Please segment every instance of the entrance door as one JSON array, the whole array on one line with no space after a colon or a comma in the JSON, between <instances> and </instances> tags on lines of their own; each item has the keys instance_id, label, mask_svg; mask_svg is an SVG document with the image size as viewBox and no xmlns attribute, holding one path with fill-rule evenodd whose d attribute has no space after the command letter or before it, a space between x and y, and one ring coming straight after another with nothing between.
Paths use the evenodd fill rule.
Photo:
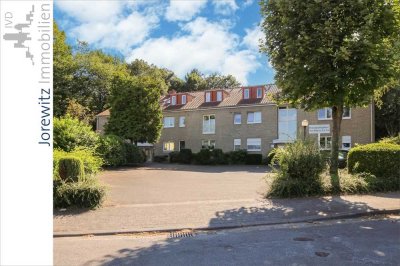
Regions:
<instances>
[{"instance_id":1,"label":"entrance door","mask_svg":"<svg viewBox=\"0 0 400 266\"><path fill-rule=\"evenodd\" d=\"M280 107L279 109L278 116L278 136L279 140L289 141L293 141L297 139L297 110L293 108Z\"/></svg>"},{"instance_id":2,"label":"entrance door","mask_svg":"<svg viewBox=\"0 0 400 266\"><path fill-rule=\"evenodd\" d=\"M185 149L185 141L179 141L179 150Z\"/></svg>"}]
</instances>

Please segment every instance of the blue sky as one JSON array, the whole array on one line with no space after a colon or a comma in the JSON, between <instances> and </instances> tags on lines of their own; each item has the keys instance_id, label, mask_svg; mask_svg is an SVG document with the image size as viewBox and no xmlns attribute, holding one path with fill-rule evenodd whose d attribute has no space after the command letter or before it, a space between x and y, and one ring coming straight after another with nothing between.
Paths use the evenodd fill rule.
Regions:
<instances>
[{"instance_id":1,"label":"blue sky","mask_svg":"<svg viewBox=\"0 0 400 266\"><path fill-rule=\"evenodd\" d=\"M173 70L181 78L194 67L206 74L217 72L223 74L233 74L243 85L254 85L274 82L274 71L268 63L268 58L258 51L258 40L264 36L258 27L261 19L258 1L254 0L186 0L164 1L98 0L75 1L65 0L56 0L54 11L55 19L62 30L67 33L68 41L72 44L78 39L89 43L95 48L101 49L108 53L116 54L125 58L129 62L137 58L142 59L150 63Z\"/></svg>"}]
</instances>

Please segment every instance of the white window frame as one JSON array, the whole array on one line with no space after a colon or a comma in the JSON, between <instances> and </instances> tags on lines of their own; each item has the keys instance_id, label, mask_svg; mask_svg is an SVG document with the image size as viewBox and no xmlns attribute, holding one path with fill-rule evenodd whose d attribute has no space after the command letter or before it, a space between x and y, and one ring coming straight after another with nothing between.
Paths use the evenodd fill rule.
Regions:
<instances>
[{"instance_id":1,"label":"white window frame","mask_svg":"<svg viewBox=\"0 0 400 266\"><path fill-rule=\"evenodd\" d=\"M331 150L332 148L332 136L320 136L319 142L319 146L320 150ZM321 146L321 140L324 139L324 146ZM328 138L330 138L330 147L327 147L328 142L329 144Z\"/></svg>"},{"instance_id":2,"label":"white window frame","mask_svg":"<svg viewBox=\"0 0 400 266\"><path fill-rule=\"evenodd\" d=\"M181 97L181 101L182 105L186 104L187 98L187 96L186 95L182 95Z\"/></svg>"},{"instance_id":3,"label":"white window frame","mask_svg":"<svg viewBox=\"0 0 400 266\"><path fill-rule=\"evenodd\" d=\"M207 102L211 102L211 92L206 92L205 97L205 101Z\"/></svg>"},{"instance_id":4,"label":"white window frame","mask_svg":"<svg viewBox=\"0 0 400 266\"><path fill-rule=\"evenodd\" d=\"M258 99L262 98L262 88L258 87L260 88L257 88L257 97Z\"/></svg>"},{"instance_id":5,"label":"white window frame","mask_svg":"<svg viewBox=\"0 0 400 266\"><path fill-rule=\"evenodd\" d=\"M185 127L185 116L180 116L179 119L179 127Z\"/></svg>"},{"instance_id":6,"label":"white window frame","mask_svg":"<svg viewBox=\"0 0 400 266\"><path fill-rule=\"evenodd\" d=\"M247 115L247 124L257 124L262 123L262 112L260 111L257 111L253 112L248 112ZM251 121L249 120L250 114L253 114L253 121ZM256 114L259 114L259 120L256 120Z\"/></svg>"},{"instance_id":7,"label":"white window frame","mask_svg":"<svg viewBox=\"0 0 400 266\"><path fill-rule=\"evenodd\" d=\"M242 114L240 113L234 113L234 124L238 125L241 124L242 118ZM236 120L236 116L240 117L240 121L238 123Z\"/></svg>"},{"instance_id":8,"label":"white window frame","mask_svg":"<svg viewBox=\"0 0 400 266\"><path fill-rule=\"evenodd\" d=\"M261 151L262 145L262 143L261 138L247 138L247 151ZM259 145L259 147L260 148L249 148L250 145L253 146ZM259 144L258 143L256 144L250 142L252 142L259 142Z\"/></svg>"},{"instance_id":9,"label":"white window frame","mask_svg":"<svg viewBox=\"0 0 400 266\"><path fill-rule=\"evenodd\" d=\"M172 96L171 99L171 105L176 105L177 101L177 100L176 96Z\"/></svg>"},{"instance_id":10,"label":"white window frame","mask_svg":"<svg viewBox=\"0 0 400 266\"><path fill-rule=\"evenodd\" d=\"M211 114L209 115L205 115L204 114L202 123L203 127L202 130L203 134L215 134L216 121L216 117L215 114ZM208 117L209 124L208 127L208 131L207 129L206 131L207 127L205 127L205 117ZM212 125L211 121L212 121L211 117L213 116L214 118L214 124Z\"/></svg>"},{"instance_id":11,"label":"white window frame","mask_svg":"<svg viewBox=\"0 0 400 266\"><path fill-rule=\"evenodd\" d=\"M241 148L241 139L234 139L233 148L234 151L240 150ZM240 146L239 147L237 150L236 146Z\"/></svg>"},{"instance_id":12,"label":"white window frame","mask_svg":"<svg viewBox=\"0 0 400 266\"><path fill-rule=\"evenodd\" d=\"M167 142L163 142L163 152L171 152L175 150L175 143L172 141L165 141ZM166 150L166 145L169 148L167 149ZM172 150L171 147L171 143L172 145Z\"/></svg>"},{"instance_id":13,"label":"white window frame","mask_svg":"<svg viewBox=\"0 0 400 266\"><path fill-rule=\"evenodd\" d=\"M217 100L218 102L222 101L222 91L217 91L217 95L216 98L217 96Z\"/></svg>"},{"instance_id":14,"label":"white window frame","mask_svg":"<svg viewBox=\"0 0 400 266\"><path fill-rule=\"evenodd\" d=\"M207 139L209 140L202 140L201 143L201 148L204 149L215 149L216 147L216 142L217 141L213 140ZM211 142L215 143L214 144L212 148L210 148L211 146ZM206 148L203 147L206 146ZM204 144L205 143L207 144Z\"/></svg>"},{"instance_id":15,"label":"white window frame","mask_svg":"<svg viewBox=\"0 0 400 266\"><path fill-rule=\"evenodd\" d=\"M342 136L342 145L341 144L342 149L347 150L351 149L352 145L351 136ZM343 143L344 145L344 143L348 143L349 145L349 147L344 147Z\"/></svg>"},{"instance_id":16,"label":"white window frame","mask_svg":"<svg viewBox=\"0 0 400 266\"><path fill-rule=\"evenodd\" d=\"M175 124L175 117L164 117L163 121L164 127L165 128L173 128ZM169 121L169 122L168 124L167 121ZM169 123L171 122L172 120L172 123Z\"/></svg>"},{"instance_id":17,"label":"white window frame","mask_svg":"<svg viewBox=\"0 0 400 266\"><path fill-rule=\"evenodd\" d=\"M318 109L317 112L317 116L318 120L332 120L332 109L329 107L324 107L326 108ZM351 108L343 107L349 110L349 116L343 116L342 119L351 119ZM325 116L321 117L319 115L320 111L322 111L323 109L324 115ZM330 112L331 117L328 117L328 112ZM344 115L344 112L343 113Z\"/></svg>"},{"instance_id":18,"label":"white window frame","mask_svg":"<svg viewBox=\"0 0 400 266\"><path fill-rule=\"evenodd\" d=\"M249 99L250 97L250 90L251 89L247 88L245 90L244 88L244 93L243 98L245 99Z\"/></svg>"}]
</instances>

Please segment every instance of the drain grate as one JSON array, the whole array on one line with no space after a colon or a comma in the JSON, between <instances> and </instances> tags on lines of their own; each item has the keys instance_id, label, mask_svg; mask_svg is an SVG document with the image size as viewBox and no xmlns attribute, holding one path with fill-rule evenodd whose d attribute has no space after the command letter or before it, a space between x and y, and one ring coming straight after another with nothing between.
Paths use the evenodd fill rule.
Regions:
<instances>
[{"instance_id":1,"label":"drain grate","mask_svg":"<svg viewBox=\"0 0 400 266\"><path fill-rule=\"evenodd\" d=\"M192 231L180 231L176 232L171 232L169 236L169 238L184 238L193 237L194 235Z\"/></svg>"}]
</instances>

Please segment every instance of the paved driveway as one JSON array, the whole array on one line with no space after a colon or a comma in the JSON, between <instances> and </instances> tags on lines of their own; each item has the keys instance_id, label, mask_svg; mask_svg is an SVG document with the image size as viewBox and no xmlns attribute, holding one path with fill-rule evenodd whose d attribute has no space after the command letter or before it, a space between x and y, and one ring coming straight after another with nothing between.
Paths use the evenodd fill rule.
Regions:
<instances>
[{"instance_id":1,"label":"paved driveway","mask_svg":"<svg viewBox=\"0 0 400 266\"><path fill-rule=\"evenodd\" d=\"M104 206L115 206L135 204L176 203L181 203L197 201L238 201L259 199L266 190L266 186L263 178L269 169L265 166L203 166L193 165L159 164L154 163L138 168L125 168L114 170L104 171L99 177L101 181L109 186L109 196Z\"/></svg>"}]
</instances>

